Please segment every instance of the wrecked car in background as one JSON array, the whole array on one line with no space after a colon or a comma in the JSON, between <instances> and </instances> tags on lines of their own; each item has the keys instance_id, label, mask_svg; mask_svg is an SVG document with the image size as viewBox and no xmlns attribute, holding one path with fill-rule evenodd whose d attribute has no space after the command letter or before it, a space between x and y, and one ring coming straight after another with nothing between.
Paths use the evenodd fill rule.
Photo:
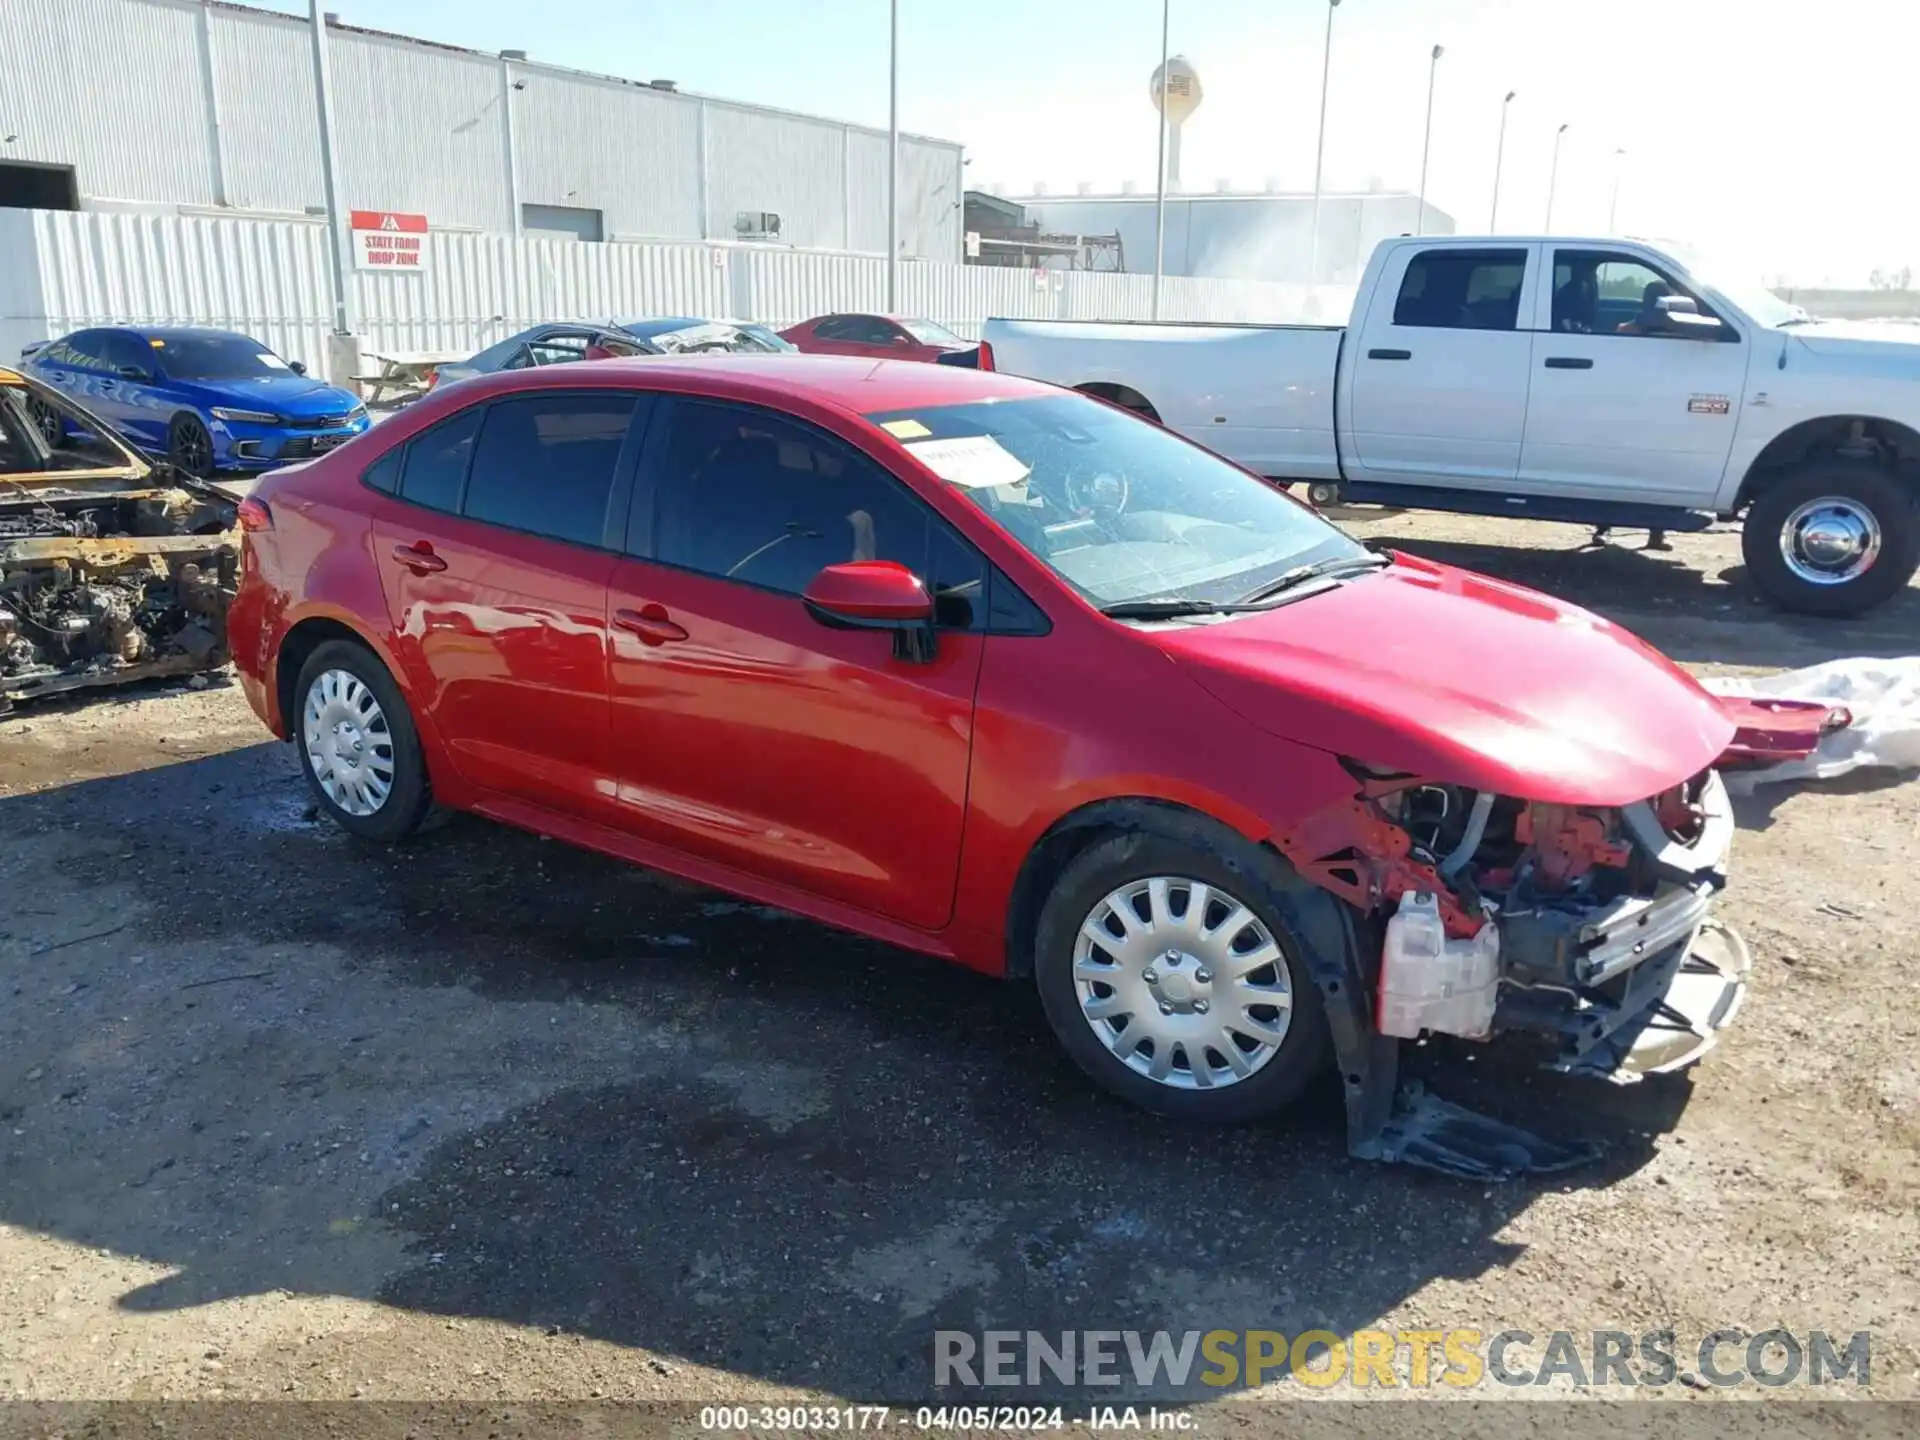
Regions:
<instances>
[{"instance_id":1,"label":"wrecked car in background","mask_svg":"<svg viewBox=\"0 0 1920 1440\"><path fill-rule=\"evenodd\" d=\"M19 700L86 687L217 669L228 661L225 614L234 591L238 557L235 499L212 485L146 460L108 425L41 381L0 367L0 713ZM45 421L50 414L66 422L57 431Z\"/></svg>"}]
</instances>

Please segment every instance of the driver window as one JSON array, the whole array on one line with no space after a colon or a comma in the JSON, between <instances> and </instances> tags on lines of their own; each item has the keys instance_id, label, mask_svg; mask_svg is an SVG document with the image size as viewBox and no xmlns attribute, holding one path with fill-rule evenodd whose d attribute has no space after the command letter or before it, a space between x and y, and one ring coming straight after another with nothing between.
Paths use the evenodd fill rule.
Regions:
<instances>
[{"instance_id":1,"label":"driver window","mask_svg":"<svg viewBox=\"0 0 1920 1440\"><path fill-rule=\"evenodd\" d=\"M1639 259L1607 252L1562 250L1556 252L1551 326L1557 332L1633 336L1661 339L1675 338L1658 323L1658 300L1671 295L1695 299L1700 315L1712 317L1713 312L1694 295Z\"/></svg>"},{"instance_id":2,"label":"driver window","mask_svg":"<svg viewBox=\"0 0 1920 1440\"><path fill-rule=\"evenodd\" d=\"M820 431L755 407L683 401L673 404L657 465L653 556L658 562L795 596L827 565L867 559L896 560L922 577L936 597L941 625L972 629L985 620L978 602L985 565L977 553L946 530L925 504L868 458Z\"/></svg>"}]
</instances>

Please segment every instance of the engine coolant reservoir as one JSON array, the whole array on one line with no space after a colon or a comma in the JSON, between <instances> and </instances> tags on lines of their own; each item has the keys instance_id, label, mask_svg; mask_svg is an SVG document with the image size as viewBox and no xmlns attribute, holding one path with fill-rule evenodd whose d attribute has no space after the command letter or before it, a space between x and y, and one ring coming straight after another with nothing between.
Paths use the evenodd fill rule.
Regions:
<instances>
[{"instance_id":1,"label":"engine coolant reservoir","mask_svg":"<svg viewBox=\"0 0 1920 1440\"><path fill-rule=\"evenodd\" d=\"M1470 939L1449 939L1434 893L1410 890L1403 895L1396 913L1387 924L1378 989L1378 1029L1383 1035L1413 1039L1424 1030L1482 1039L1490 1033L1497 996L1499 949L1498 927L1490 920Z\"/></svg>"}]
</instances>

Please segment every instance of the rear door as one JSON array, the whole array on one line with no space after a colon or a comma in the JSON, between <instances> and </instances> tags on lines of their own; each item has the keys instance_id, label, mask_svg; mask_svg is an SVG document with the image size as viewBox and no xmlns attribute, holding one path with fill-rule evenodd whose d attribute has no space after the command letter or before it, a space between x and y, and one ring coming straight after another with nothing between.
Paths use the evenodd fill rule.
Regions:
<instances>
[{"instance_id":1,"label":"rear door","mask_svg":"<svg viewBox=\"0 0 1920 1440\"><path fill-rule=\"evenodd\" d=\"M469 407L412 439L391 473L369 476L395 492L376 509L372 531L409 694L428 712L461 775L472 784L566 813L603 821L611 804L607 744L606 592L615 559L613 538L624 533L625 503L650 398L625 389L543 390Z\"/></svg>"},{"instance_id":2,"label":"rear door","mask_svg":"<svg viewBox=\"0 0 1920 1440\"><path fill-rule=\"evenodd\" d=\"M1753 345L1747 335L1650 259L1624 251L1557 245L1552 248L1552 286L1543 288L1532 346L1531 389L1520 469L1520 488L1581 498L1617 499L1678 506L1712 505L1727 463ZM1722 320L1717 339L1694 339L1663 333L1654 321L1655 301L1664 294L1693 298L1701 313Z\"/></svg>"},{"instance_id":3,"label":"rear door","mask_svg":"<svg viewBox=\"0 0 1920 1440\"><path fill-rule=\"evenodd\" d=\"M938 929L951 916L971 756L974 695L985 643L985 560L882 464L838 436L763 407L703 400L664 399L635 499L628 557L617 564L610 591L613 756L625 829L678 851L924 929ZM895 560L916 571L936 596L940 623L931 660L902 658L889 634L829 628L810 616L799 595L822 567L857 559Z\"/></svg>"},{"instance_id":4,"label":"rear door","mask_svg":"<svg viewBox=\"0 0 1920 1440\"><path fill-rule=\"evenodd\" d=\"M1358 348L1351 367L1351 479L1508 489L1517 473L1526 417L1531 338L1521 324L1533 291L1538 247L1529 245L1429 246L1405 245L1391 254L1348 342Z\"/></svg>"}]
</instances>

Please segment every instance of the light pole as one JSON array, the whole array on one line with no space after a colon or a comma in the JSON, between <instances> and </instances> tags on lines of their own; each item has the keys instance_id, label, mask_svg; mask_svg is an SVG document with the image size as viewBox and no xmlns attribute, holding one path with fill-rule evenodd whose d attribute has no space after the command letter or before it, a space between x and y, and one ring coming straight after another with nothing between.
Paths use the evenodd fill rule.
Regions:
<instances>
[{"instance_id":1,"label":"light pole","mask_svg":"<svg viewBox=\"0 0 1920 1440\"><path fill-rule=\"evenodd\" d=\"M1156 239L1151 301L1151 318L1157 321L1161 313L1161 284L1164 259L1165 209L1167 173L1166 162L1168 127L1166 83L1170 58L1169 49L1171 0L1163 0L1162 54L1159 75L1160 91L1155 222Z\"/></svg>"},{"instance_id":2,"label":"light pole","mask_svg":"<svg viewBox=\"0 0 1920 1440\"><path fill-rule=\"evenodd\" d=\"M888 203L886 293L888 314L898 313L899 251L899 221L898 198L899 162L898 89L899 69L898 22L898 0L890 0L890 91L888 177Z\"/></svg>"},{"instance_id":3,"label":"light pole","mask_svg":"<svg viewBox=\"0 0 1920 1440\"><path fill-rule=\"evenodd\" d=\"M1444 53L1444 47L1436 43L1432 48L1430 60L1429 91L1427 105L1416 219L1416 234L1424 234L1424 210L1431 137L1431 125L1438 61Z\"/></svg>"},{"instance_id":4,"label":"light pole","mask_svg":"<svg viewBox=\"0 0 1920 1440\"><path fill-rule=\"evenodd\" d=\"M1316 150L1316 161L1311 219L1310 254L1308 278L1309 302L1318 279L1317 263L1319 240L1325 128L1334 13L1341 0L1329 0L1323 54L1323 68Z\"/></svg>"},{"instance_id":5,"label":"light pole","mask_svg":"<svg viewBox=\"0 0 1920 1440\"><path fill-rule=\"evenodd\" d=\"M1570 122L1563 122L1558 128L1554 142L1547 200L1545 231L1551 233L1554 194L1557 181L1557 168L1561 142Z\"/></svg>"},{"instance_id":6,"label":"light pole","mask_svg":"<svg viewBox=\"0 0 1920 1440\"><path fill-rule=\"evenodd\" d=\"M1608 234L1611 236L1617 233L1616 219L1621 180L1626 150L1618 147L1614 152L1615 170L1609 212Z\"/></svg>"},{"instance_id":7,"label":"light pole","mask_svg":"<svg viewBox=\"0 0 1920 1440\"><path fill-rule=\"evenodd\" d=\"M1517 92L1510 90L1506 95L1502 103L1496 149L1496 159L1493 181L1493 194L1489 227L1490 233L1497 233L1497 213L1504 144L1504 133L1507 121L1509 107Z\"/></svg>"}]
</instances>

